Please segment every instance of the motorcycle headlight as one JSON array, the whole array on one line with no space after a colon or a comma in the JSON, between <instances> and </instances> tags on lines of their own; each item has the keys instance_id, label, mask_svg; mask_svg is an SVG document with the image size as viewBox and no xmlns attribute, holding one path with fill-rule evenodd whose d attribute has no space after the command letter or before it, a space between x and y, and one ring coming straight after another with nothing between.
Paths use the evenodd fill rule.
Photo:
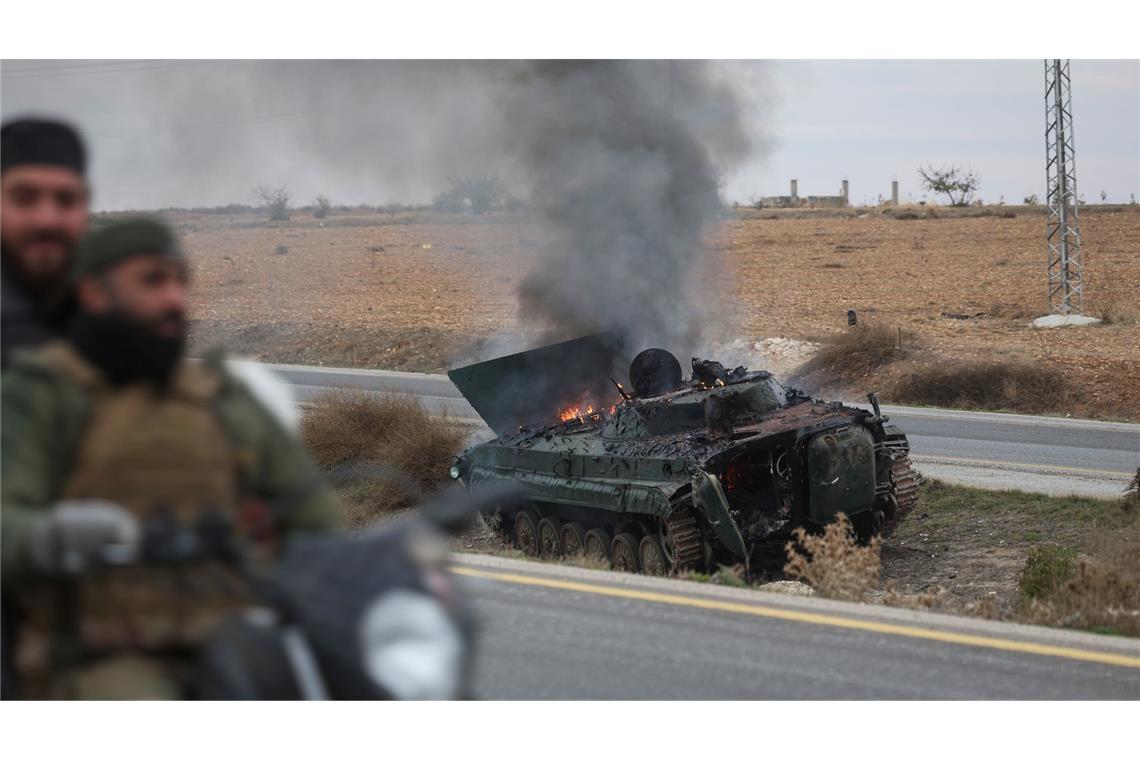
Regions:
<instances>
[{"instance_id":1,"label":"motorcycle headlight","mask_svg":"<svg viewBox=\"0 0 1140 760\"><path fill-rule=\"evenodd\" d=\"M371 678L395 698L403 700L421 699L436 700L457 698L460 692L463 666L464 642L460 632L442 605L430 596L409 590L396 590L382 596L367 611L361 621L361 645L366 669Z\"/></svg>"}]
</instances>

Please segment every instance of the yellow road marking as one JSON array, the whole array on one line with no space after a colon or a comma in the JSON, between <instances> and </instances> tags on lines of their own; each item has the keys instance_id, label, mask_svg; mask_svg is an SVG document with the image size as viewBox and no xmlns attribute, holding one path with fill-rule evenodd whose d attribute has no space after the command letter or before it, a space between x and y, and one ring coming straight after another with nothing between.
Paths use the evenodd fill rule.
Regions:
<instances>
[{"instance_id":1,"label":"yellow road marking","mask_svg":"<svg viewBox=\"0 0 1140 760\"><path fill-rule=\"evenodd\" d=\"M997 460L974 459L933 455L912 455L911 459L918 463L924 462L930 464L947 463L992 466L998 469L1020 469L1041 471L1046 473L1069 474L1090 474L1088 475L1131 477L1131 472L1088 468L1078 468L1026 463L1009 462Z\"/></svg>"},{"instance_id":2,"label":"yellow road marking","mask_svg":"<svg viewBox=\"0 0 1140 760\"><path fill-rule=\"evenodd\" d=\"M1100 663L1125 667L1140 668L1140 657L1083 650L1066 647L952 632L925 629L912 626L877 622L728 601L590 584L509 573L488 571L465 567L454 567L451 571L460 575L504 582L644 601L751 615L812 624L874 632L941 642Z\"/></svg>"}]
</instances>

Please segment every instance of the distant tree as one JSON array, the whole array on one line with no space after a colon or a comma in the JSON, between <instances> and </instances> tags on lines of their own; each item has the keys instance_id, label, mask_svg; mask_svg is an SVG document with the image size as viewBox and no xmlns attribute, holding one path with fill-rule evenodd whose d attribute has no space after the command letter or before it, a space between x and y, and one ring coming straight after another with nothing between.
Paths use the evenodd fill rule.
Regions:
<instances>
[{"instance_id":1,"label":"distant tree","mask_svg":"<svg viewBox=\"0 0 1140 760\"><path fill-rule=\"evenodd\" d=\"M1100 199L1102 203L1106 203L1107 201L1107 196L1106 191L1102 189L1100 192Z\"/></svg>"},{"instance_id":2,"label":"distant tree","mask_svg":"<svg viewBox=\"0 0 1140 760\"><path fill-rule=\"evenodd\" d=\"M433 198L432 205L433 209L438 212L449 213L458 213L463 212L466 208L465 198L460 194L456 188L453 187L438 194Z\"/></svg>"},{"instance_id":3,"label":"distant tree","mask_svg":"<svg viewBox=\"0 0 1140 760\"><path fill-rule=\"evenodd\" d=\"M332 209L332 204L329 198L324 195L317 195L314 201L314 207L313 216L318 219L322 219L329 215Z\"/></svg>"},{"instance_id":4,"label":"distant tree","mask_svg":"<svg viewBox=\"0 0 1140 760\"><path fill-rule=\"evenodd\" d=\"M1024 205L1034 206L1039 204L1039 200L1037 194L1031 194L1023 198Z\"/></svg>"},{"instance_id":5,"label":"distant tree","mask_svg":"<svg viewBox=\"0 0 1140 760\"><path fill-rule=\"evenodd\" d=\"M493 175L471 177L460 181L459 186L470 204L473 214L481 215L500 205L506 195L506 188L500 179Z\"/></svg>"},{"instance_id":6,"label":"distant tree","mask_svg":"<svg viewBox=\"0 0 1140 760\"><path fill-rule=\"evenodd\" d=\"M254 199L260 202L270 214L270 219L274 221L283 221L289 219L289 203L292 197L285 184L274 188L260 183L252 192Z\"/></svg>"},{"instance_id":7,"label":"distant tree","mask_svg":"<svg viewBox=\"0 0 1140 760\"><path fill-rule=\"evenodd\" d=\"M483 175L449 179L450 187L433 199L433 208L438 211L451 212L459 212L469 209L473 214L481 215L501 206L507 197L506 186L496 175Z\"/></svg>"},{"instance_id":8,"label":"distant tree","mask_svg":"<svg viewBox=\"0 0 1140 760\"><path fill-rule=\"evenodd\" d=\"M947 168L935 169L931 166L917 168L924 187L937 194L946 195L952 206L968 206L980 184L980 179L972 170L954 166Z\"/></svg>"}]
</instances>

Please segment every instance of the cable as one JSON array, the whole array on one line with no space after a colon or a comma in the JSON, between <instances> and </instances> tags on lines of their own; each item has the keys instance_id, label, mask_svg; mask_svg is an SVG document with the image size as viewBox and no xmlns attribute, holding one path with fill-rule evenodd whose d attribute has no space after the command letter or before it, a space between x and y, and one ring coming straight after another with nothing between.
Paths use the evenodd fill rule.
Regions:
<instances>
[{"instance_id":1,"label":"cable","mask_svg":"<svg viewBox=\"0 0 1140 760\"><path fill-rule=\"evenodd\" d=\"M68 72L50 73L0 75L0 80L33 79L59 77L92 75L93 74L118 73L173 68L219 62L220 61L189 61L185 62L175 62L163 64L126 68L110 68L95 70Z\"/></svg>"},{"instance_id":2,"label":"cable","mask_svg":"<svg viewBox=\"0 0 1140 760\"><path fill-rule=\"evenodd\" d=\"M62 62L62 65L54 66L36 66L24 68L10 68L12 61L8 61L3 68L10 74L26 74L46 72L62 72L66 70L76 69L81 71L101 68L109 66L125 66L133 64L164 62L164 59L118 59L114 60L95 61L88 63L72 63Z\"/></svg>"}]
</instances>

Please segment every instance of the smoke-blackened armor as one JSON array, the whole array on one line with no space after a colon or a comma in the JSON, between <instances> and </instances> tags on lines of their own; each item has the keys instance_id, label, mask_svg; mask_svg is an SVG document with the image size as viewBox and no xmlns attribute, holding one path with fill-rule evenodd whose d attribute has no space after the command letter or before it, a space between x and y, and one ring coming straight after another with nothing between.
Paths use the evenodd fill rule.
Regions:
<instances>
[{"instance_id":1,"label":"smoke-blackened armor","mask_svg":"<svg viewBox=\"0 0 1140 760\"><path fill-rule=\"evenodd\" d=\"M290 532L333 530L342 525L341 509L298 440L283 427L242 382L228 375L220 361L180 363L164 390L146 382L114 386L68 344L56 343L18 360L3 379L2 412L2 578L5 589L19 592L29 614L25 640L39 643L22 652L27 673L63 668L85 656L126 646L152 647L195 643L225 614L246 601L245 590L221 565L177 572L140 568L93 574L59 592L61 584L35 578L27 558L27 527L57 501L72 499L102 499L119 504L143 520L166 517L187 525L210 510L226 513L251 541L270 552ZM35 657L45 639L51 643L48 656Z\"/></svg>"}]
</instances>

